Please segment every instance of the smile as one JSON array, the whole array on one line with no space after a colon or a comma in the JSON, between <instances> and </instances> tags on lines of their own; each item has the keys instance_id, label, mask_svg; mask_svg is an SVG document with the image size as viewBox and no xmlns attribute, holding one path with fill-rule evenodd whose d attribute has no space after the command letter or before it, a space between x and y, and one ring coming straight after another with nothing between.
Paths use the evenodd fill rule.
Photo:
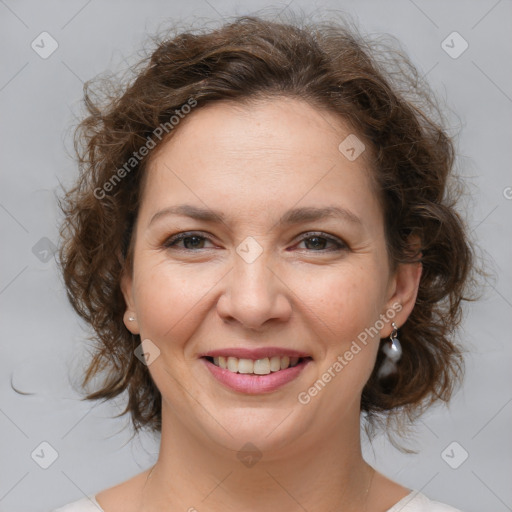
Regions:
<instances>
[{"instance_id":1,"label":"smile","mask_svg":"<svg viewBox=\"0 0 512 512\"><path fill-rule=\"evenodd\" d=\"M218 357L207 357L207 359L216 366L234 373L260 375L265 375L287 369L287 368L296 366L300 361L307 358L283 356L276 356L253 360L245 358L229 357L220 356Z\"/></svg>"},{"instance_id":2,"label":"smile","mask_svg":"<svg viewBox=\"0 0 512 512\"><path fill-rule=\"evenodd\" d=\"M224 386L235 391L246 394L255 394L270 393L295 380L312 361L312 357L304 357L274 356L255 360L243 358L217 356L213 357L206 356L200 358L213 377Z\"/></svg>"}]
</instances>

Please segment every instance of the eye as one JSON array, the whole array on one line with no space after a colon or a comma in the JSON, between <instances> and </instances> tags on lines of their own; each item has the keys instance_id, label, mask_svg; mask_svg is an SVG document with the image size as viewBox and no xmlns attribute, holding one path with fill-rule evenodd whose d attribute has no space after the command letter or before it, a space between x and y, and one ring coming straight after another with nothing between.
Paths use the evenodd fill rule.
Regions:
<instances>
[{"instance_id":1,"label":"eye","mask_svg":"<svg viewBox=\"0 0 512 512\"><path fill-rule=\"evenodd\" d=\"M169 248L177 248L190 250L205 249L204 245L205 241L209 241L209 238L197 233L193 232L185 232L172 236L164 242L164 247ZM183 241L183 246L179 247L178 244Z\"/></svg>"},{"instance_id":2,"label":"eye","mask_svg":"<svg viewBox=\"0 0 512 512\"><path fill-rule=\"evenodd\" d=\"M339 239L321 232L319 233L307 233L304 235L299 243L305 243L306 248L310 249L314 252L330 252L343 250L347 250L349 246ZM326 245L330 244L335 246L334 248L326 249Z\"/></svg>"},{"instance_id":3,"label":"eye","mask_svg":"<svg viewBox=\"0 0 512 512\"><path fill-rule=\"evenodd\" d=\"M331 252L344 250L348 250L348 245L338 238L320 232L314 233L306 233L301 239L299 244L304 243L309 252ZM173 248L194 251L212 248L204 246L205 242L211 242L210 238L196 232L183 232L170 237L164 242L163 246L167 248ZM331 249L327 248L330 243Z\"/></svg>"}]
</instances>

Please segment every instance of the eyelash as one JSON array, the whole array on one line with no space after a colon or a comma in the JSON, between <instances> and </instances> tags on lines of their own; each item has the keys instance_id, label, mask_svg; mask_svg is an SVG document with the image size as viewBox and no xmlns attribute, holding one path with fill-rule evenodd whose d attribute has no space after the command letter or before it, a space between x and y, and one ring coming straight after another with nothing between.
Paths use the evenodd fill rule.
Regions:
<instances>
[{"instance_id":1,"label":"eyelash","mask_svg":"<svg viewBox=\"0 0 512 512\"><path fill-rule=\"evenodd\" d=\"M334 237L322 232L308 232L299 240L299 244L305 240L316 238L324 239L336 245L335 249L310 250L309 252L317 252L322 253L331 252L335 252L349 249L348 245L342 241ZM202 235L200 232L195 232L185 232L174 235L168 238L164 243L164 247L170 249L175 248L177 243L187 238L197 237L211 242L210 238ZM196 252L202 249L193 249L179 248L182 250L192 252Z\"/></svg>"}]
</instances>

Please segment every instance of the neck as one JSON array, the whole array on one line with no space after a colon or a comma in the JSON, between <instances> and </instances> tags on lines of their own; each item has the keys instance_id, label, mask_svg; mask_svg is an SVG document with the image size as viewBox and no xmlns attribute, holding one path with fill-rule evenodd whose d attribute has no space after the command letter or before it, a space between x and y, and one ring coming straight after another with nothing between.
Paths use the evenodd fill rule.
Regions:
<instances>
[{"instance_id":1,"label":"neck","mask_svg":"<svg viewBox=\"0 0 512 512\"><path fill-rule=\"evenodd\" d=\"M254 512L268 511L270 506L275 510L303 509L310 512L330 510L342 510L346 512L365 510L373 473L361 456L359 415L351 422L338 423L329 431L310 438L304 436L296 442L285 446L265 449L255 448L251 458L240 460L243 455L250 455L228 447L221 446L184 425L165 405L162 414L162 433L159 457L145 485L142 495L143 509L165 512L178 509L191 511L207 509L212 512L231 512L249 509ZM245 440L235 444L241 448L246 444Z\"/></svg>"}]
</instances>

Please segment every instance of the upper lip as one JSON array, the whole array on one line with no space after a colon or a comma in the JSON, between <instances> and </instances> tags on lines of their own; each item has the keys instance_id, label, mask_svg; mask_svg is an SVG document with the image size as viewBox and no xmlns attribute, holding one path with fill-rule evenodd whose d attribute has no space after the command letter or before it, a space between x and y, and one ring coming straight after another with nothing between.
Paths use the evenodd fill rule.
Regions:
<instances>
[{"instance_id":1,"label":"upper lip","mask_svg":"<svg viewBox=\"0 0 512 512\"><path fill-rule=\"evenodd\" d=\"M235 357L241 359L250 359L255 360L273 357L274 356L303 357L311 357L308 353L301 351L291 349L276 347L244 348L242 347L224 348L213 350L200 354L200 357L217 357L221 356L226 357Z\"/></svg>"}]
</instances>

